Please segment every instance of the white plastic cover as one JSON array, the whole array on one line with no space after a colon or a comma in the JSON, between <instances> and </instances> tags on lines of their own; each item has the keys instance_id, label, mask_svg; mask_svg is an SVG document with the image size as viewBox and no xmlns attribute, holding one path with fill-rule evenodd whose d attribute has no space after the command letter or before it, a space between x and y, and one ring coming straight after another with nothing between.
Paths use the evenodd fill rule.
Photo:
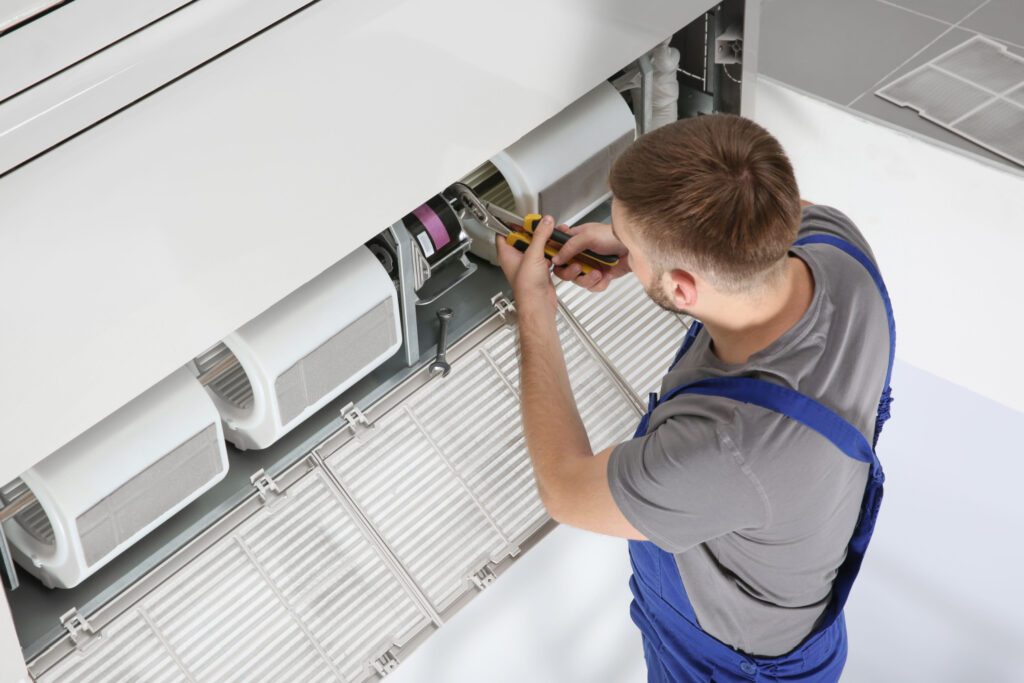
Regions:
<instances>
[{"instance_id":1,"label":"white plastic cover","mask_svg":"<svg viewBox=\"0 0 1024 683\"><path fill-rule=\"evenodd\" d=\"M396 288L380 263L366 247L361 247L224 339L224 343L241 363L252 389L252 400L242 407L218 393L213 386L208 389L224 419L226 437L240 448L265 448L387 359L401 347L401 331Z\"/></svg>"},{"instance_id":2,"label":"white plastic cover","mask_svg":"<svg viewBox=\"0 0 1024 683\"><path fill-rule=\"evenodd\" d=\"M636 120L625 100L609 82L603 82L553 117L491 159L507 181L515 198L516 210L521 216L530 213L552 214L558 222L573 223L608 197L607 175L613 160L636 137Z\"/></svg>"},{"instance_id":3,"label":"white plastic cover","mask_svg":"<svg viewBox=\"0 0 1024 683\"><path fill-rule=\"evenodd\" d=\"M228 466L219 416L197 380L183 368L21 475L21 479L33 492L52 529L52 543L34 535L16 519L6 521L4 528L17 561L49 586L71 587L82 581L225 476Z\"/></svg>"}]
</instances>

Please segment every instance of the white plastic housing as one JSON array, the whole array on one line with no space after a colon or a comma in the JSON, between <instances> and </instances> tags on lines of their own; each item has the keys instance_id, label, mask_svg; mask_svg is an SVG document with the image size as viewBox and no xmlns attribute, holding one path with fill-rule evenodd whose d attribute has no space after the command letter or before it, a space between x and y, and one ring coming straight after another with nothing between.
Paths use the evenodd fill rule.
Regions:
<instances>
[{"instance_id":1,"label":"white plastic housing","mask_svg":"<svg viewBox=\"0 0 1024 683\"><path fill-rule=\"evenodd\" d=\"M609 82L602 83L491 159L509 184L519 214L535 213L552 214L558 222L574 223L608 196L607 175L614 158L636 138L636 124L634 115L623 98Z\"/></svg>"},{"instance_id":2,"label":"white plastic housing","mask_svg":"<svg viewBox=\"0 0 1024 683\"><path fill-rule=\"evenodd\" d=\"M241 449L265 448L394 354L402 344L397 292L388 274L368 248L362 246L224 339L223 344L236 356L249 383L249 395L242 395L235 385L231 397L212 384L208 389L223 418L226 438Z\"/></svg>"},{"instance_id":3,"label":"white plastic housing","mask_svg":"<svg viewBox=\"0 0 1024 683\"><path fill-rule=\"evenodd\" d=\"M22 474L20 479L36 496L38 503L5 523L4 529L16 561L50 587L74 587L224 477L229 467L218 413L196 378L182 368ZM44 539L39 529L52 531L52 543ZM34 526L22 523L29 517L38 521ZM37 529L36 535L29 531L29 525Z\"/></svg>"},{"instance_id":4,"label":"white plastic housing","mask_svg":"<svg viewBox=\"0 0 1024 683\"><path fill-rule=\"evenodd\" d=\"M531 213L551 214L560 223L574 224L609 196L607 176L614 158L636 138L636 119L623 98L609 82L602 83L491 159L508 185L514 200L516 213L520 215ZM465 227L472 240L471 252L493 263L498 261L492 233L468 220Z\"/></svg>"}]
</instances>

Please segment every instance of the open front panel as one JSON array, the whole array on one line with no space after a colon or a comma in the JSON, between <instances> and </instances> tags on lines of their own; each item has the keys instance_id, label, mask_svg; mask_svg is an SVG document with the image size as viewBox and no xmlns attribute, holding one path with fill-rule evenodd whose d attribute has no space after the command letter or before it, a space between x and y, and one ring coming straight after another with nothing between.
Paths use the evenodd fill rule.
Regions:
<instances>
[{"instance_id":1,"label":"open front panel","mask_svg":"<svg viewBox=\"0 0 1024 683\"><path fill-rule=\"evenodd\" d=\"M449 378L435 378L326 460L342 484L439 612L474 585L469 577L486 565L518 551L519 544L547 519L536 490L523 437L518 402L519 379L514 331L504 326L454 363ZM559 320L559 329L574 391L595 450L627 438L637 417L630 403L564 320Z\"/></svg>"},{"instance_id":2,"label":"open front panel","mask_svg":"<svg viewBox=\"0 0 1024 683\"><path fill-rule=\"evenodd\" d=\"M684 317L665 311L647 297L638 279L631 274L614 280L604 292L594 293L567 282L561 283L557 288L558 296L614 368L641 400L645 401L648 393L659 390L661 380L686 332L687 326Z\"/></svg>"},{"instance_id":3,"label":"open front panel","mask_svg":"<svg viewBox=\"0 0 1024 683\"><path fill-rule=\"evenodd\" d=\"M306 475L272 505L257 512L105 628L85 654L73 653L40 678L44 681L182 680L203 681L358 681L373 676L372 660L394 645L404 644L430 622L383 560L378 549L365 538L320 470Z\"/></svg>"},{"instance_id":4,"label":"open front panel","mask_svg":"<svg viewBox=\"0 0 1024 683\"><path fill-rule=\"evenodd\" d=\"M94 643L85 653L74 652L37 679L41 683L105 683L109 681L135 681L151 683L175 683L189 680L187 674L160 640L156 632L141 612L134 610L119 618L104 629L102 638Z\"/></svg>"},{"instance_id":5,"label":"open front panel","mask_svg":"<svg viewBox=\"0 0 1024 683\"><path fill-rule=\"evenodd\" d=\"M374 422L349 437L347 427L326 440L316 453L337 439L340 446L297 464L313 471L287 475L294 484L247 517L225 535L220 530L210 546L101 629L103 638L89 638L86 655L73 652L43 674L42 681L175 680L209 681L368 680L395 663L401 647L413 647L431 627L431 609L447 618L460 596L476 590L472 574L519 552L548 520L538 497L522 432L516 331L492 319L454 350L450 376L430 378L424 373L394 397L368 409ZM638 392L655 385L685 331L682 319L654 307L634 278L626 276L600 295L567 284L558 290L569 314L559 314L558 327L576 401L595 451L628 438L638 418L636 406L615 381L616 373ZM324 462L337 482L318 463Z\"/></svg>"}]
</instances>

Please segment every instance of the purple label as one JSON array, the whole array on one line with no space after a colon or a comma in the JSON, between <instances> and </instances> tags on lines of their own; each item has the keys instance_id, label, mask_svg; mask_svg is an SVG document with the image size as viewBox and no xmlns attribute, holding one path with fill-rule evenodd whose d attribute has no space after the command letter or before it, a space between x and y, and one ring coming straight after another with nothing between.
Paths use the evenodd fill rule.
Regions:
<instances>
[{"instance_id":1,"label":"purple label","mask_svg":"<svg viewBox=\"0 0 1024 683\"><path fill-rule=\"evenodd\" d=\"M435 246L439 250L450 242L450 237L441 219L435 211L426 204L415 208L412 213L423 223Z\"/></svg>"}]
</instances>

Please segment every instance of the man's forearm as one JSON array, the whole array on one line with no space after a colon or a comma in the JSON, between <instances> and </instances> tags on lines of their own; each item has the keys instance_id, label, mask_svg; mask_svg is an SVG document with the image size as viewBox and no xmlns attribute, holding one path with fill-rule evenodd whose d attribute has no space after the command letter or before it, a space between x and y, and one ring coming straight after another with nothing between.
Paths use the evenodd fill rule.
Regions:
<instances>
[{"instance_id":1,"label":"man's forearm","mask_svg":"<svg viewBox=\"0 0 1024 683\"><path fill-rule=\"evenodd\" d=\"M534 309L526 308L518 311L521 354L520 365L520 380L523 422L527 445L533 464L541 496L549 510L560 499L559 490L571 480L573 469L579 460L592 455L591 446L575 404L554 316L548 311L538 307Z\"/></svg>"}]
</instances>

